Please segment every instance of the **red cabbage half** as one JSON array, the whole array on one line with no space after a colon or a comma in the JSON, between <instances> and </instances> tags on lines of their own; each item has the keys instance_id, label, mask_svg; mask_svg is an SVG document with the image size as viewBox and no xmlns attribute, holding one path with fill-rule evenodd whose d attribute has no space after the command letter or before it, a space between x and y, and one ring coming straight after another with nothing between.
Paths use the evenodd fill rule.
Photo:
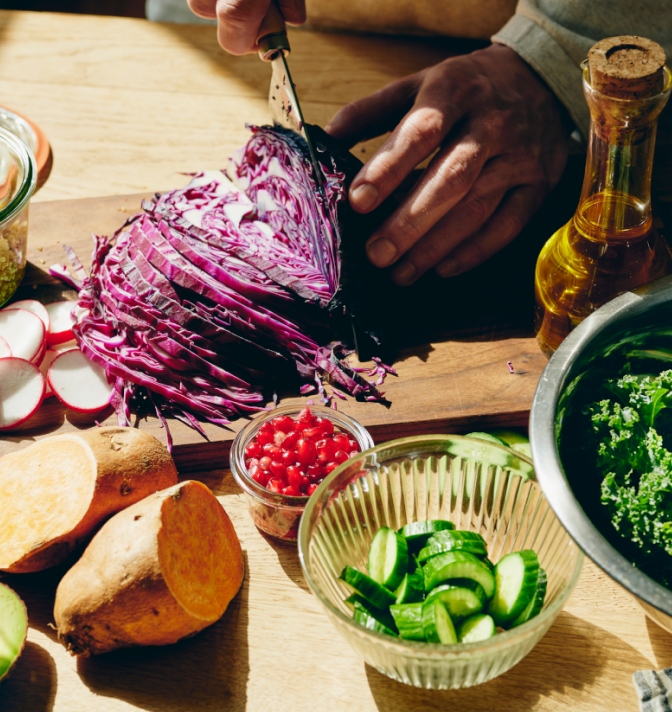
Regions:
<instances>
[{"instance_id":1,"label":"red cabbage half","mask_svg":"<svg viewBox=\"0 0 672 712\"><path fill-rule=\"evenodd\" d=\"M251 139L231 160L227 170L197 173L185 188L155 196L111 238L96 237L92 268L79 293L78 320L74 330L82 350L103 368L115 386L113 400L120 423L128 423L132 410L149 401L162 420L173 416L200 430L200 419L225 426L231 418L259 410L278 392L318 392L326 403L334 392L325 390L324 382L359 399L383 400L378 388L387 369L379 361L367 372L347 366L344 358L352 351L357 289L349 289L348 284L360 287L364 240L369 231L365 218L355 217L346 200L347 184L361 164L351 154L339 150L321 130L311 126L326 180L325 194L320 193L313 179L305 141L278 127L253 127Z\"/></svg>"}]
</instances>

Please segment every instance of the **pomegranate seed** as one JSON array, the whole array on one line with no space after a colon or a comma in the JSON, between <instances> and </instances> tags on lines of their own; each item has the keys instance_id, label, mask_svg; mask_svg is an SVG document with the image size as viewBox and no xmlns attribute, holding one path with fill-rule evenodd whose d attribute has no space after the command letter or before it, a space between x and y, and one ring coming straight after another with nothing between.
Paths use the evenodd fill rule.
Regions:
<instances>
[{"instance_id":1,"label":"pomegranate seed","mask_svg":"<svg viewBox=\"0 0 672 712\"><path fill-rule=\"evenodd\" d=\"M337 449L333 439L326 439L319 441L320 445L317 445L317 458L320 463L326 463L334 459L334 456Z\"/></svg>"},{"instance_id":2,"label":"pomegranate seed","mask_svg":"<svg viewBox=\"0 0 672 712\"><path fill-rule=\"evenodd\" d=\"M300 432L292 430L286 434L286 436L282 444L282 448L285 450L289 450L293 449L300 438Z\"/></svg>"},{"instance_id":3,"label":"pomegranate seed","mask_svg":"<svg viewBox=\"0 0 672 712\"><path fill-rule=\"evenodd\" d=\"M275 493L281 493L284 486L284 484L282 480L278 478L271 477L268 481L266 485L267 489Z\"/></svg>"},{"instance_id":4,"label":"pomegranate seed","mask_svg":"<svg viewBox=\"0 0 672 712\"><path fill-rule=\"evenodd\" d=\"M277 431L274 435L274 441L273 439L274 444L278 447L280 447L284 441L286 437L286 433L282 431Z\"/></svg>"},{"instance_id":5,"label":"pomegranate seed","mask_svg":"<svg viewBox=\"0 0 672 712\"><path fill-rule=\"evenodd\" d=\"M312 426L315 422L316 418L311 412L309 407L305 407L297 414L296 420L301 422L306 426Z\"/></svg>"},{"instance_id":6,"label":"pomegranate seed","mask_svg":"<svg viewBox=\"0 0 672 712\"><path fill-rule=\"evenodd\" d=\"M314 481L319 478L323 478L325 474L325 468L321 465L316 464L308 467L307 475L310 479Z\"/></svg>"},{"instance_id":7,"label":"pomegranate seed","mask_svg":"<svg viewBox=\"0 0 672 712\"><path fill-rule=\"evenodd\" d=\"M358 450L354 450L350 452L349 455L350 458L355 457L360 454L360 451Z\"/></svg>"},{"instance_id":8,"label":"pomegranate seed","mask_svg":"<svg viewBox=\"0 0 672 712\"><path fill-rule=\"evenodd\" d=\"M343 449L353 451L361 452L361 449L359 444L356 440L352 439L350 439L349 443L349 447L345 448L341 448Z\"/></svg>"},{"instance_id":9,"label":"pomegranate seed","mask_svg":"<svg viewBox=\"0 0 672 712\"><path fill-rule=\"evenodd\" d=\"M339 451L336 451L333 457L333 461L339 464L343 463L347 460L349 456L346 452L342 450L337 450Z\"/></svg>"},{"instance_id":10,"label":"pomegranate seed","mask_svg":"<svg viewBox=\"0 0 672 712\"><path fill-rule=\"evenodd\" d=\"M273 431L273 427L272 425L269 421L265 421L260 425L259 432L262 433L271 433L271 435Z\"/></svg>"},{"instance_id":11,"label":"pomegranate seed","mask_svg":"<svg viewBox=\"0 0 672 712\"><path fill-rule=\"evenodd\" d=\"M261 485L261 486L266 487L268 482L270 478L270 474L268 471L259 469L253 477L253 479Z\"/></svg>"},{"instance_id":12,"label":"pomegranate seed","mask_svg":"<svg viewBox=\"0 0 672 712\"><path fill-rule=\"evenodd\" d=\"M259 464L263 470L268 470L271 463L271 457L270 457L266 455L259 460Z\"/></svg>"},{"instance_id":13,"label":"pomegranate seed","mask_svg":"<svg viewBox=\"0 0 672 712\"><path fill-rule=\"evenodd\" d=\"M318 427L311 427L309 428L305 428L302 433L303 437L304 438L313 440L317 440L324 437L325 434L322 428Z\"/></svg>"},{"instance_id":14,"label":"pomegranate seed","mask_svg":"<svg viewBox=\"0 0 672 712\"><path fill-rule=\"evenodd\" d=\"M353 449L349 446L350 440L346 434L342 433L339 433L334 436L333 441L336 446L338 450L344 450L348 451Z\"/></svg>"},{"instance_id":15,"label":"pomegranate seed","mask_svg":"<svg viewBox=\"0 0 672 712\"><path fill-rule=\"evenodd\" d=\"M283 450L281 455L280 460L285 466L294 465L296 461L296 453L292 450Z\"/></svg>"},{"instance_id":16,"label":"pomegranate seed","mask_svg":"<svg viewBox=\"0 0 672 712\"><path fill-rule=\"evenodd\" d=\"M281 456L282 450L274 444L270 443L263 446L263 453L273 459L277 459Z\"/></svg>"},{"instance_id":17,"label":"pomegranate seed","mask_svg":"<svg viewBox=\"0 0 672 712\"><path fill-rule=\"evenodd\" d=\"M302 438L297 443L296 453L298 462L303 465L310 465L314 463L316 458L317 452L314 443L310 440Z\"/></svg>"},{"instance_id":18,"label":"pomegranate seed","mask_svg":"<svg viewBox=\"0 0 672 712\"><path fill-rule=\"evenodd\" d=\"M324 470L326 474L330 474L337 467L339 463L335 462L329 462L324 466Z\"/></svg>"},{"instance_id":19,"label":"pomegranate seed","mask_svg":"<svg viewBox=\"0 0 672 712\"><path fill-rule=\"evenodd\" d=\"M307 494L307 488L312 484L309 478L305 476L301 478L301 483L299 487L299 488L303 494Z\"/></svg>"},{"instance_id":20,"label":"pomegranate seed","mask_svg":"<svg viewBox=\"0 0 672 712\"><path fill-rule=\"evenodd\" d=\"M307 488L307 493L309 496L313 494L317 488L318 486L317 484L313 483L311 483Z\"/></svg>"},{"instance_id":21,"label":"pomegranate seed","mask_svg":"<svg viewBox=\"0 0 672 712\"><path fill-rule=\"evenodd\" d=\"M302 495L298 488L292 485L289 485L282 489L282 494L288 495L291 496L298 496Z\"/></svg>"},{"instance_id":22,"label":"pomegranate seed","mask_svg":"<svg viewBox=\"0 0 672 712\"><path fill-rule=\"evenodd\" d=\"M272 430L270 431L264 431L260 430L256 437L256 442L262 447L266 444L273 442L274 435Z\"/></svg>"},{"instance_id":23,"label":"pomegranate seed","mask_svg":"<svg viewBox=\"0 0 672 712\"><path fill-rule=\"evenodd\" d=\"M316 420L316 425L320 427L323 431L326 437L334 433L334 426L332 421L327 418L318 417Z\"/></svg>"},{"instance_id":24,"label":"pomegranate seed","mask_svg":"<svg viewBox=\"0 0 672 712\"><path fill-rule=\"evenodd\" d=\"M304 478L300 470L295 466L290 466L286 468L286 474L289 484L295 486L300 487L304 479Z\"/></svg>"},{"instance_id":25,"label":"pomegranate seed","mask_svg":"<svg viewBox=\"0 0 672 712\"><path fill-rule=\"evenodd\" d=\"M260 444L256 440L252 440L246 447L244 453L246 458L259 458L262 453L262 449Z\"/></svg>"},{"instance_id":26,"label":"pomegranate seed","mask_svg":"<svg viewBox=\"0 0 672 712\"><path fill-rule=\"evenodd\" d=\"M275 460L270 463L269 470L274 477L284 478L286 475L286 466L282 462L275 461Z\"/></svg>"},{"instance_id":27,"label":"pomegranate seed","mask_svg":"<svg viewBox=\"0 0 672 712\"><path fill-rule=\"evenodd\" d=\"M253 478L254 478L257 473L262 470L257 461L257 463L248 467L247 470L249 475Z\"/></svg>"},{"instance_id":28,"label":"pomegranate seed","mask_svg":"<svg viewBox=\"0 0 672 712\"><path fill-rule=\"evenodd\" d=\"M294 422L292 418L287 415L279 416L271 420L271 424L276 432L280 431L285 433L289 432L292 428Z\"/></svg>"}]
</instances>

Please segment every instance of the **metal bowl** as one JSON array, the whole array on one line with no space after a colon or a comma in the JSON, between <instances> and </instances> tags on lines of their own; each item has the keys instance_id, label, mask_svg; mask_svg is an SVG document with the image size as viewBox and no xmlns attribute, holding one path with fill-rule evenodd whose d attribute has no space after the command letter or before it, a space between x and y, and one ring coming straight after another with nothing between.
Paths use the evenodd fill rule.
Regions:
<instances>
[{"instance_id":1,"label":"metal bowl","mask_svg":"<svg viewBox=\"0 0 672 712\"><path fill-rule=\"evenodd\" d=\"M569 335L549 361L537 387L530 415L530 437L533 460L538 480L546 497L559 520L582 550L607 574L632 594L650 618L672 633L672 592L636 567L623 552L628 547L609 540L596 524L596 516L589 516L590 507L580 494L582 486L580 473L563 469L556 442L556 418L561 397L569 385L577 376L602 360L619 345L658 326L672 324L672 277L666 277L634 292L625 293L604 305L585 320Z\"/></svg>"}]
</instances>

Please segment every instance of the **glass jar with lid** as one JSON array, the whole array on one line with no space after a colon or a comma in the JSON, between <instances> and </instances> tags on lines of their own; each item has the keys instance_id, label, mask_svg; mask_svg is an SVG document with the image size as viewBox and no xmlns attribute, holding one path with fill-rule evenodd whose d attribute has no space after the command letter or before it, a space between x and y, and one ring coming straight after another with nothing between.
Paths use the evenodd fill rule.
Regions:
<instances>
[{"instance_id":1,"label":"glass jar with lid","mask_svg":"<svg viewBox=\"0 0 672 712\"><path fill-rule=\"evenodd\" d=\"M6 303L15 292L20 283L25 271L27 257L28 213L29 202L36 188L37 172L34 156L25 143L8 130L0 128L0 306Z\"/></svg>"}]
</instances>

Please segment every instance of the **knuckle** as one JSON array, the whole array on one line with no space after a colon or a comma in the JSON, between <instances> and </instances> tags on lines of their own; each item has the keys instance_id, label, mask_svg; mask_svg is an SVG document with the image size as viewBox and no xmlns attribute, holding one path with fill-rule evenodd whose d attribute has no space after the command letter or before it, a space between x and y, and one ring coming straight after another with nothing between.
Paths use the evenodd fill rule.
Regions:
<instances>
[{"instance_id":1,"label":"knuckle","mask_svg":"<svg viewBox=\"0 0 672 712\"><path fill-rule=\"evenodd\" d=\"M502 215L498 220L499 226L498 224L499 230L503 244L507 244L515 238L520 233L524 226L523 222L520 216L516 214L508 214L506 215Z\"/></svg>"},{"instance_id":2,"label":"knuckle","mask_svg":"<svg viewBox=\"0 0 672 712\"><path fill-rule=\"evenodd\" d=\"M440 111L436 109L423 108L413 111L409 116L406 123L406 129L409 143L415 147L426 156L436 149L441 143L445 135L444 128L444 121Z\"/></svg>"},{"instance_id":3,"label":"knuckle","mask_svg":"<svg viewBox=\"0 0 672 712\"><path fill-rule=\"evenodd\" d=\"M491 207L483 197L477 194L472 194L463 203L462 209L465 220L476 229L484 223L491 213Z\"/></svg>"}]
</instances>

